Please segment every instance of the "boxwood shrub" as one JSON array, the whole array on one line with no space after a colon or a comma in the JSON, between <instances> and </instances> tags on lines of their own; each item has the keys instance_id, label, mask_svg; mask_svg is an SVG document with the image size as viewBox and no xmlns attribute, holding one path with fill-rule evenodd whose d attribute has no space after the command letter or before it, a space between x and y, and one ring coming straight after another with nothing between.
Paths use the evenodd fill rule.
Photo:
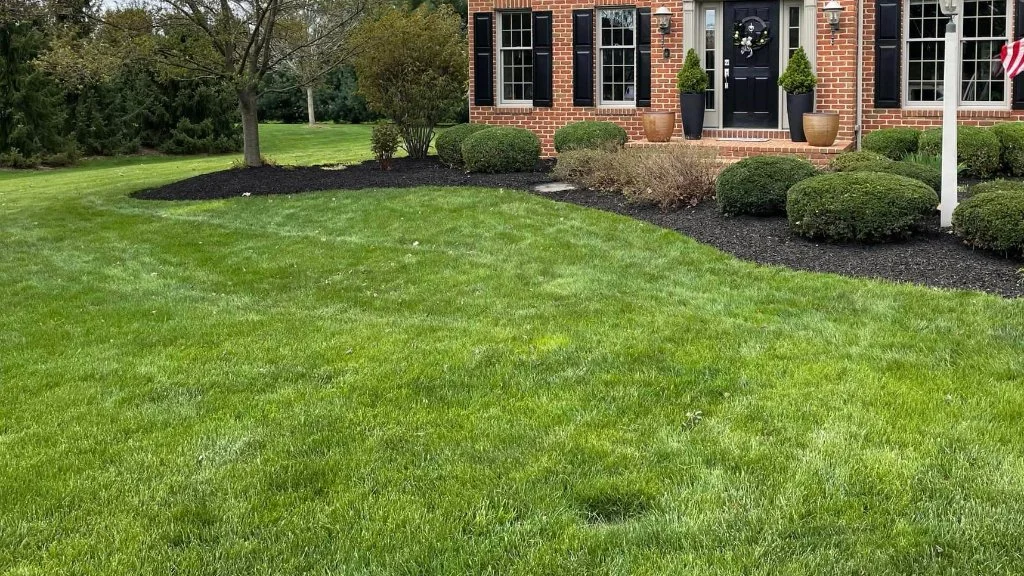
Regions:
<instances>
[{"instance_id":1,"label":"boxwood shrub","mask_svg":"<svg viewBox=\"0 0 1024 576\"><path fill-rule=\"evenodd\" d=\"M913 153L918 151L921 131L913 128L887 128L873 131L865 135L862 145L864 150L872 151L894 160L900 160Z\"/></svg>"},{"instance_id":2,"label":"boxwood shrub","mask_svg":"<svg viewBox=\"0 0 1024 576\"><path fill-rule=\"evenodd\" d=\"M861 151L844 152L838 155L830 161L829 167L832 171L839 172L852 171L857 169L863 164L868 164L872 166L876 166L882 163L889 163L893 162L881 154L874 152L865 150Z\"/></svg>"},{"instance_id":3,"label":"boxwood shrub","mask_svg":"<svg viewBox=\"0 0 1024 576\"><path fill-rule=\"evenodd\" d=\"M491 127L485 124L471 124L461 124L450 127L440 133L435 140L435 148L438 156L441 162L451 167L463 165L462 146L466 138L475 133Z\"/></svg>"},{"instance_id":4,"label":"boxwood shrub","mask_svg":"<svg viewBox=\"0 0 1024 576\"><path fill-rule=\"evenodd\" d=\"M991 192L1024 192L1024 181L997 179L970 185L969 190L971 196Z\"/></svg>"},{"instance_id":5,"label":"boxwood shrub","mask_svg":"<svg viewBox=\"0 0 1024 576\"><path fill-rule=\"evenodd\" d=\"M970 246L1002 252L1006 254L1018 256L1024 254L1024 191L1002 191L978 194L961 202L953 212L953 231Z\"/></svg>"},{"instance_id":6,"label":"boxwood shrub","mask_svg":"<svg viewBox=\"0 0 1024 576\"><path fill-rule=\"evenodd\" d=\"M628 136L625 130L620 126L612 122L594 121L582 121L567 125L555 131L554 138L554 147L557 152L584 149L609 149L621 147L626 143Z\"/></svg>"},{"instance_id":7,"label":"boxwood shrub","mask_svg":"<svg viewBox=\"0 0 1024 576\"><path fill-rule=\"evenodd\" d=\"M1000 141L1002 147L1001 154L1001 162L1004 172L1014 176L1024 176L1024 122L1009 122L995 125L990 129Z\"/></svg>"},{"instance_id":8,"label":"boxwood shrub","mask_svg":"<svg viewBox=\"0 0 1024 576\"><path fill-rule=\"evenodd\" d=\"M862 172L877 172L900 175L915 179L927 185L937 192L941 189L942 176L941 171L931 166L914 162L902 161L894 162L887 159L873 163L866 162L855 165L851 171Z\"/></svg>"},{"instance_id":9,"label":"boxwood shrub","mask_svg":"<svg viewBox=\"0 0 1024 576\"><path fill-rule=\"evenodd\" d=\"M801 158L774 156L756 156L741 160L723 169L719 175L716 185L716 194L720 210L725 214L736 215L740 214L761 215L784 214L786 209L786 193L796 183L816 175L819 171L809 162Z\"/></svg>"},{"instance_id":10,"label":"boxwood shrub","mask_svg":"<svg viewBox=\"0 0 1024 576\"><path fill-rule=\"evenodd\" d=\"M539 160L541 148L539 140L535 134L527 129L511 127L492 127L471 134L464 140L462 149L465 166L471 172L502 173L532 171Z\"/></svg>"},{"instance_id":11,"label":"boxwood shrub","mask_svg":"<svg viewBox=\"0 0 1024 576\"><path fill-rule=\"evenodd\" d=\"M844 172L820 175L800 182L790 189L787 199L787 214L792 229L797 233L808 238L839 242L849 241L880 242L907 237L922 226L934 212L939 202L937 193L922 182L900 175L871 172Z\"/></svg>"},{"instance_id":12,"label":"boxwood shrub","mask_svg":"<svg viewBox=\"0 0 1024 576\"><path fill-rule=\"evenodd\" d=\"M1001 146L999 138L989 129L972 126L958 126L958 143L957 150L958 162L962 167L963 175L976 178L987 178L998 172L1001 161ZM919 141L919 151L925 154L941 156L942 146L942 128L932 128L922 132Z\"/></svg>"}]
</instances>

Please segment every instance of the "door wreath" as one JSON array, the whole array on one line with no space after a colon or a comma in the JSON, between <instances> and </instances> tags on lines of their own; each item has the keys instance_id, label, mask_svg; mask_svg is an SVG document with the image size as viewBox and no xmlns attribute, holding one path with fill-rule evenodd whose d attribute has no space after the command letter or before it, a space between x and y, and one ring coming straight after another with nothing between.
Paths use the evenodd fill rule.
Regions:
<instances>
[{"instance_id":1,"label":"door wreath","mask_svg":"<svg viewBox=\"0 0 1024 576\"><path fill-rule=\"evenodd\" d=\"M740 54L750 58L756 50L762 48L768 44L770 40L770 25L760 18L755 16L751 16L735 22L734 25L733 44L740 48Z\"/></svg>"}]
</instances>

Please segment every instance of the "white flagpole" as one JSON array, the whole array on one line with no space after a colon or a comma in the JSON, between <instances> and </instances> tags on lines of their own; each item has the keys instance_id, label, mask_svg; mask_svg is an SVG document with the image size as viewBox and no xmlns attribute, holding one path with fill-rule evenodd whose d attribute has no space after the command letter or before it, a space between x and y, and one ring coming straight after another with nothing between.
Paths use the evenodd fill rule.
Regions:
<instances>
[{"instance_id":1,"label":"white flagpole","mask_svg":"<svg viewBox=\"0 0 1024 576\"><path fill-rule=\"evenodd\" d=\"M956 27L956 15L952 15L946 29L945 44L944 83L942 133L942 174L940 216L941 227L950 227L952 223L952 214L958 203L957 160L957 112L960 89L959 73L960 69L959 44Z\"/></svg>"}]
</instances>

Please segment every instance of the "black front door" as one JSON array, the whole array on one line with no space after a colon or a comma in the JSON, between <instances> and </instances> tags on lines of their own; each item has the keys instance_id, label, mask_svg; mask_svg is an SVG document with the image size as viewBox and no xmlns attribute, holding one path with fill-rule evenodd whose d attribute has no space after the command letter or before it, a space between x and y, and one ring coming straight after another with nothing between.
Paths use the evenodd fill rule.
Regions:
<instances>
[{"instance_id":1,"label":"black front door","mask_svg":"<svg viewBox=\"0 0 1024 576\"><path fill-rule=\"evenodd\" d=\"M723 121L724 127L778 129L778 108L779 88L777 84L779 72L779 3L775 1L725 1L724 6L724 22L725 34L724 65L729 74L725 79Z\"/></svg>"}]
</instances>

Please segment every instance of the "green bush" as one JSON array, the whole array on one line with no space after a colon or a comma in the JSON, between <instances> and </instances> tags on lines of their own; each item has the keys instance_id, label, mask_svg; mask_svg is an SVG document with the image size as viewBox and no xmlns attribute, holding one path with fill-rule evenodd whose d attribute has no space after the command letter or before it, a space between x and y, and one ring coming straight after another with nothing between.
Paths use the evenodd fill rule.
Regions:
<instances>
[{"instance_id":1,"label":"green bush","mask_svg":"<svg viewBox=\"0 0 1024 576\"><path fill-rule=\"evenodd\" d=\"M817 83L817 79L814 74L808 58L803 47L799 47L790 58L784 73L779 76L778 81L779 86L789 94L804 94L813 91Z\"/></svg>"},{"instance_id":2,"label":"green bush","mask_svg":"<svg viewBox=\"0 0 1024 576\"><path fill-rule=\"evenodd\" d=\"M401 133L398 127L393 124L384 122L378 122L373 128L371 136L371 150L381 169L387 171L390 167L390 163L397 151L401 140Z\"/></svg>"},{"instance_id":3,"label":"green bush","mask_svg":"<svg viewBox=\"0 0 1024 576\"><path fill-rule=\"evenodd\" d=\"M689 94L703 94L708 88L709 82L707 72L703 67L700 58L695 50L691 48L687 53L685 58L684 65L677 75L677 87L680 93Z\"/></svg>"},{"instance_id":4,"label":"green bush","mask_svg":"<svg viewBox=\"0 0 1024 576\"><path fill-rule=\"evenodd\" d=\"M1014 176L1024 176L1024 122L1010 122L995 125L991 129L992 133L996 135L1002 145L1001 158L1001 164L1004 172Z\"/></svg>"},{"instance_id":5,"label":"green bush","mask_svg":"<svg viewBox=\"0 0 1024 576\"><path fill-rule=\"evenodd\" d=\"M532 171L539 160L541 148L539 140L534 133L526 129L510 127L493 127L473 133L463 142L463 160L469 172L504 173Z\"/></svg>"},{"instance_id":6,"label":"green bush","mask_svg":"<svg viewBox=\"0 0 1024 576\"><path fill-rule=\"evenodd\" d=\"M893 160L902 160L907 156L918 151L921 131L913 128L888 128L876 130L865 135L863 142L863 150L875 152Z\"/></svg>"},{"instance_id":7,"label":"green bush","mask_svg":"<svg viewBox=\"0 0 1024 576\"><path fill-rule=\"evenodd\" d=\"M861 165L866 164L874 166L881 163L890 162L886 157L875 152L867 151L855 151L839 154L830 162L829 167L833 172L844 172L857 170Z\"/></svg>"},{"instance_id":8,"label":"green bush","mask_svg":"<svg viewBox=\"0 0 1024 576\"><path fill-rule=\"evenodd\" d=\"M612 122L590 121L582 121L567 125L557 130L554 135L554 148L559 153L567 151L585 149L613 149L623 146L628 138L626 131L620 126Z\"/></svg>"},{"instance_id":9,"label":"green bush","mask_svg":"<svg viewBox=\"0 0 1024 576\"><path fill-rule=\"evenodd\" d=\"M1024 192L1024 181L997 179L971 185L968 190L972 196L985 193L994 192Z\"/></svg>"},{"instance_id":10,"label":"green bush","mask_svg":"<svg viewBox=\"0 0 1024 576\"><path fill-rule=\"evenodd\" d=\"M773 215L786 213L786 193L794 184L816 175L818 171L809 161L792 157L765 156L757 156L744 159L725 168L719 175L716 185L716 196L721 211L725 214Z\"/></svg>"},{"instance_id":11,"label":"green bush","mask_svg":"<svg viewBox=\"0 0 1024 576\"><path fill-rule=\"evenodd\" d=\"M787 199L787 213L791 227L796 233L809 238L840 242L847 241L878 242L907 237L933 215L939 201L937 193L925 184L904 176L870 172L846 172L826 174L805 180L790 189Z\"/></svg>"},{"instance_id":12,"label":"green bush","mask_svg":"<svg viewBox=\"0 0 1024 576\"><path fill-rule=\"evenodd\" d=\"M968 244L973 247L992 250L1018 256L1024 254L1024 191L1003 191L978 194L960 203L953 214L953 231Z\"/></svg>"},{"instance_id":13,"label":"green bush","mask_svg":"<svg viewBox=\"0 0 1024 576\"><path fill-rule=\"evenodd\" d=\"M964 175L976 178L989 178L998 171L1001 160L1001 146L999 138L991 131L987 129L973 126L958 126L958 144L957 149L958 163L962 166ZM942 128L932 128L921 133L919 143L919 151L925 154L941 156L942 146Z\"/></svg>"},{"instance_id":14,"label":"green bush","mask_svg":"<svg viewBox=\"0 0 1024 576\"><path fill-rule=\"evenodd\" d=\"M462 153L462 146L466 138L475 133L491 127L485 124L461 124L451 127L445 130L438 135L435 141L435 148L438 156L441 162L451 167L459 166L463 164Z\"/></svg>"},{"instance_id":15,"label":"green bush","mask_svg":"<svg viewBox=\"0 0 1024 576\"><path fill-rule=\"evenodd\" d=\"M850 172L874 172L899 175L914 179L927 185L935 191L940 191L942 178L941 171L928 165L904 161L894 162L886 159L874 163L864 162L856 165Z\"/></svg>"}]
</instances>

